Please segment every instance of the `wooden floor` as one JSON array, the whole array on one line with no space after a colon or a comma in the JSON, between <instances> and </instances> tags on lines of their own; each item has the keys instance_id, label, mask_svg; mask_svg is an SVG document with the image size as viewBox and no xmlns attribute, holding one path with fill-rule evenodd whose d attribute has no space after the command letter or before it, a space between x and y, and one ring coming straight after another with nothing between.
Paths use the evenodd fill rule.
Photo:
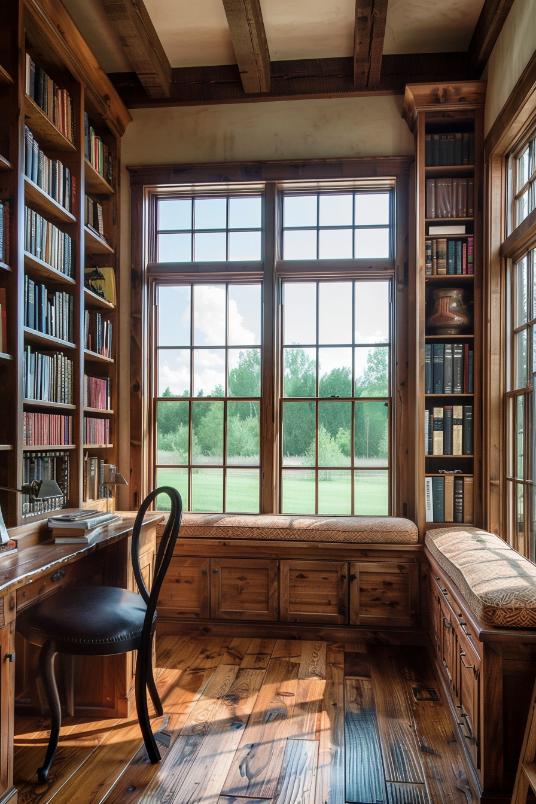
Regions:
<instances>
[{"instance_id":1,"label":"wooden floor","mask_svg":"<svg viewBox=\"0 0 536 804\"><path fill-rule=\"evenodd\" d=\"M180 637L163 637L158 642L158 683L166 715L153 720L163 757L160 765L149 765L142 746L137 721L66 721L48 787L35 784L35 771L42 759L46 732L36 731L37 719L17 718L15 773L20 802L80 803L105 802L252 804L341 804L348 802L384 802L400 804L471 802L477 801L466 776L466 768L440 688L424 649L365 647L316 642Z\"/></svg>"}]
</instances>

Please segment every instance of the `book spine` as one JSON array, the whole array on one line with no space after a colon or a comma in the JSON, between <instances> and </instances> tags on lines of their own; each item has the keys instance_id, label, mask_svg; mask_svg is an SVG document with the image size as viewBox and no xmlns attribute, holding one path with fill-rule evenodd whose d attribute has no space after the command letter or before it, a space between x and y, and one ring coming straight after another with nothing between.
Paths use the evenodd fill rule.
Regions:
<instances>
[{"instance_id":1,"label":"book spine","mask_svg":"<svg viewBox=\"0 0 536 804\"><path fill-rule=\"evenodd\" d=\"M453 406L444 406L443 413L443 454L448 455L452 455L453 443Z\"/></svg>"},{"instance_id":2,"label":"book spine","mask_svg":"<svg viewBox=\"0 0 536 804\"><path fill-rule=\"evenodd\" d=\"M432 344L428 343L425 346L425 393L428 394L433 393L433 375L432 352Z\"/></svg>"},{"instance_id":3,"label":"book spine","mask_svg":"<svg viewBox=\"0 0 536 804\"><path fill-rule=\"evenodd\" d=\"M464 478L456 476L454 479L454 523L463 523L464 519Z\"/></svg>"},{"instance_id":4,"label":"book spine","mask_svg":"<svg viewBox=\"0 0 536 804\"><path fill-rule=\"evenodd\" d=\"M473 448L473 410L471 405L465 405L463 408L463 454L468 455L472 454Z\"/></svg>"},{"instance_id":5,"label":"book spine","mask_svg":"<svg viewBox=\"0 0 536 804\"><path fill-rule=\"evenodd\" d=\"M443 408L439 407L433 407L433 455L443 455L444 435Z\"/></svg>"},{"instance_id":6,"label":"book spine","mask_svg":"<svg viewBox=\"0 0 536 804\"><path fill-rule=\"evenodd\" d=\"M443 393L443 386L444 378L443 380L444 360L444 344L438 343L434 343L432 346L433 374L433 385L434 393Z\"/></svg>"},{"instance_id":7,"label":"book spine","mask_svg":"<svg viewBox=\"0 0 536 804\"><path fill-rule=\"evenodd\" d=\"M445 521L445 516L444 505L445 501L444 484L444 477L432 477L432 484L433 514L433 522L441 522Z\"/></svg>"}]
</instances>

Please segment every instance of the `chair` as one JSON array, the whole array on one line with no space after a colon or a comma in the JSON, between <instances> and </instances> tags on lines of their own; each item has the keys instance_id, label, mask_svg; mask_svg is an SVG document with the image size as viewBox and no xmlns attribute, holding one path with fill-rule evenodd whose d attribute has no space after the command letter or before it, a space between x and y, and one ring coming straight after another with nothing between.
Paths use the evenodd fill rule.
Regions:
<instances>
[{"instance_id":1,"label":"chair","mask_svg":"<svg viewBox=\"0 0 536 804\"><path fill-rule=\"evenodd\" d=\"M121 588L97 586L67 588L37 604L19 618L18 627L23 636L33 644L40 646L39 673L43 681L51 714L51 731L43 766L36 771L40 782L46 782L56 752L61 724L61 708L54 671L55 654L80 655L115 655L137 650L135 693L138 718L149 759L153 763L160 761L160 754L150 724L147 701L147 689L158 715L162 716L163 710L154 679L152 664L152 645L157 618L156 607L160 590L174 550L179 531L182 513L182 501L179 493L171 487L160 487L150 493L142 503L133 525L131 559L139 594ZM139 555L139 542L144 516L152 503L161 493L166 493L171 499L171 510L156 556L154 579L150 593L146 587L140 570Z\"/></svg>"}]
</instances>

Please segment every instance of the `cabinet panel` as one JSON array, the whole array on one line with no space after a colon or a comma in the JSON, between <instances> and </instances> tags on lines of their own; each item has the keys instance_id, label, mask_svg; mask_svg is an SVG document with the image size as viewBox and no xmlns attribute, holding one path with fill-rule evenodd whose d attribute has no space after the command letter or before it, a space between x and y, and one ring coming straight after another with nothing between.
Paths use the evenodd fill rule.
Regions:
<instances>
[{"instance_id":1,"label":"cabinet panel","mask_svg":"<svg viewBox=\"0 0 536 804\"><path fill-rule=\"evenodd\" d=\"M218 619L231 620L254 620L275 621L278 617L278 565L276 560L231 559L211 559L211 616Z\"/></svg>"},{"instance_id":2,"label":"cabinet panel","mask_svg":"<svg viewBox=\"0 0 536 804\"><path fill-rule=\"evenodd\" d=\"M174 556L171 562L161 592L158 607L159 614L176 617L195 618L206 618L210 617L209 598L209 559L197 558L185 558L181 556Z\"/></svg>"},{"instance_id":3,"label":"cabinet panel","mask_svg":"<svg viewBox=\"0 0 536 804\"><path fill-rule=\"evenodd\" d=\"M0 628L0 798L12 788L13 780L13 768L12 757L14 718L14 685L15 623L13 622Z\"/></svg>"},{"instance_id":4,"label":"cabinet panel","mask_svg":"<svg viewBox=\"0 0 536 804\"><path fill-rule=\"evenodd\" d=\"M291 622L308 621L319 622L346 623L348 619L348 587L346 562L285 560L281 562L280 578L281 620Z\"/></svg>"},{"instance_id":5,"label":"cabinet panel","mask_svg":"<svg viewBox=\"0 0 536 804\"><path fill-rule=\"evenodd\" d=\"M350 566L350 623L364 625L411 625L414 621L418 605L417 564L381 561L383 562L353 562Z\"/></svg>"},{"instance_id":6,"label":"cabinet panel","mask_svg":"<svg viewBox=\"0 0 536 804\"><path fill-rule=\"evenodd\" d=\"M473 650L468 640L458 628L457 630L457 670L459 707L462 732L478 768L479 766L479 755L478 751L479 739L480 663L477 654Z\"/></svg>"}]
</instances>

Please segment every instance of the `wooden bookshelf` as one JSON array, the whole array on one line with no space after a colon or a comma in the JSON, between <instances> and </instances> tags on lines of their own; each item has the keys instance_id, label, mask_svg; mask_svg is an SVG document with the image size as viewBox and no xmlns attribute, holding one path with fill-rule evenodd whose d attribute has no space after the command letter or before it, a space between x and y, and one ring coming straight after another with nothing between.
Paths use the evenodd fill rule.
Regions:
<instances>
[{"instance_id":1,"label":"wooden bookshelf","mask_svg":"<svg viewBox=\"0 0 536 804\"><path fill-rule=\"evenodd\" d=\"M467 523L469 511L471 524L480 524L482 516L480 488L481 478L481 360L482 208L482 116L485 84L472 81L457 85L415 84L406 86L403 114L415 137L416 149L416 205L415 270L412 281L417 310L417 336L415 362L416 423L415 427L416 475L415 482L416 518L421 534L428 528L446 526L456 519ZM434 408L447 409L452 416L451 406L470 406L472 410L472 449L470 455L427 454L425 439L426 411L432 417ZM457 333L442 334L431 328L429 321L433 309L437 309L438 294L449 288L462 290L465 306L470 316L470 324ZM473 495L460 506L460 495L457 514L447 523L444 515L432 517L442 521L428 521L426 503L426 478L445 491L444 477L453 478L447 487L454 492L455 479L459 477L458 490ZM456 342L463 345L462 361L470 360L468 350L472 349L473 376L471 385L467 388L468 372L462 362L462 382L456 385L462 392L441 389L441 376L444 383L444 344L450 362ZM470 193L472 179L473 197L467 197L467 209L472 208L473 215L463 214L465 208L454 190L448 211L453 216L432 217L426 192L436 192L437 182L442 181L442 193L450 180L464 192ZM440 381L432 390L426 383L427 354L429 359L436 358ZM441 266L434 260L433 269L442 271L431 273L431 254L439 254L442 242L451 250L441 254ZM433 225L463 229L430 234L428 229ZM430 363L428 371L433 380L434 364ZM472 246L472 275L469 255ZM450 501L455 510L456 497ZM466 158L471 149L473 158Z\"/></svg>"},{"instance_id":2,"label":"wooden bookshelf","mask_svg":"<svg viewBox=\"0 0 536 804\"><path fill-rule=\"evenodd\" d=\"M2 20L7 39L17 45L0 55L0 168L3 180L2 199L10 201L10 253L0 265L0 289L5 288L7 299L7 342L0 353L0 381L6 391L0 419L0 485L19 488L24 480L25 462L33 456L69 457L69 480L65 489L67 503L75 508L84 504L83 472L86 455L117 464L117 350L119 299L115 306L84 287L85 269L101 265L118 268L120 215L118 185L120 173L120 139L131 117L89 50L72 46L79 36L60 0L48 0L44 6L32 0L7 0ZM73 341L62 340L25 326L25 275L53 290L67 291L73 298ZM24 395L25 352L28 348L43 355L63 355L72 361L72 403L66 404L29 398ZM72 277L25 250L25 206L29 207L71 238ZM69 210L57 202L53 196L25 174L25 125L29 128L47 158L60 160L70 173L73 189ZM27 92L25 70L27 53L71 99L72 139L60 130ZM72 444L26 446L23 437L23 412L62 413L72 416L73 435ZM85 315L98 313L112 322L114 338L112 357L106 359L85 348ZM84 408L84 374L111 379L112 398L107 412ZM109 157L104 176L95 169L85 146L85 115L104 143ZM37 521L45 515L23 514L23 497L1 493L0 504L8 527ZM110 444L84 444L84 415L105 416L110 422ZM85 225L85 193L92 193L103 207L104 237L100 237Z\"/></svg>"}]
</instances>

